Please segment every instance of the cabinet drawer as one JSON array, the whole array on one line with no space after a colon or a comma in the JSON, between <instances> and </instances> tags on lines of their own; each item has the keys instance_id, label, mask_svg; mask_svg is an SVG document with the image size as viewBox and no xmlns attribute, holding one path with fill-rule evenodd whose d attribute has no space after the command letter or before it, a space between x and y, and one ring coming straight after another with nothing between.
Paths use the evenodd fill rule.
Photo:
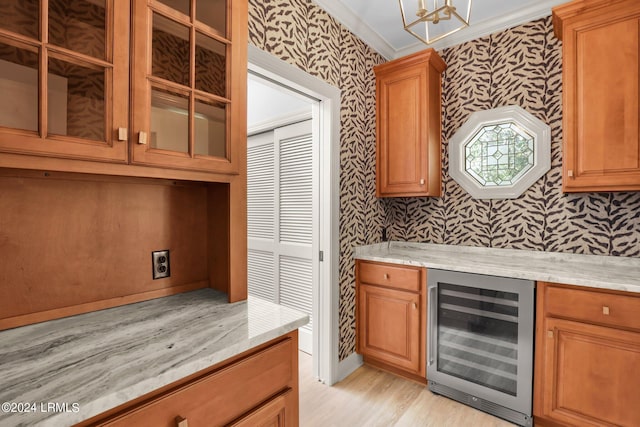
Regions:
<instances>
[{"instance_id":1,"label":"cabinet drawer","mask_svg":"<svg viewBox=\"0 0 640 427\"><path fill-rule=\"evenodd\" d=\"M419 292L422 284L421 275L421 268L417 267L403 267L377 263L365 262L360 261L358 269L358 280L362 283L385 286Z\"/></svg>"},{"instance_id":2,"label":"cabinet drawer","mask_svg":"<svg viewBox=\"0 0 640 427\"><path fill-rule=\"evenodd\" d=\"M140 405L104 423L97 424L110 427L123 426L176 427L176 417L186 420L191 426L220 426L228 423L254 408L272 396L286 389L293 377L293 340L290 338L220 370L164 394Z\"/></svg>"},{"instance_id":3,"label":"cabinet drawer","mask_svg":"<svg viewBox=\"0 0 640 427\"><path fill-rule=\"evenodd\" d=\"M546 291L546 311L548 315L584 321L590 323L598 323L630 329L640 330L640 297L622 295L552 286L547 286Z\"/></svg>"}]
</instances>

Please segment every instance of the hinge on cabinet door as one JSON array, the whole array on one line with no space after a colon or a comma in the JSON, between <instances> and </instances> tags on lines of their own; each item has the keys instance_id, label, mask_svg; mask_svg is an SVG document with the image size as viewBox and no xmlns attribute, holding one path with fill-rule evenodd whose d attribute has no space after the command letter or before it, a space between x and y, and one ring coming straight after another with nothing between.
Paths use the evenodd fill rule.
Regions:
<instances>
[{"instance_id":1,"label":"hinge on cabinet door","mask_svg":"<svg viewBox=\"0 0 640 427\"><path fill-rule=\"evenodd\" d=\"M324 256L323 251L319 251L319 261L322 262L323 262L323 260Z\"/></svg>"}]
</instances>

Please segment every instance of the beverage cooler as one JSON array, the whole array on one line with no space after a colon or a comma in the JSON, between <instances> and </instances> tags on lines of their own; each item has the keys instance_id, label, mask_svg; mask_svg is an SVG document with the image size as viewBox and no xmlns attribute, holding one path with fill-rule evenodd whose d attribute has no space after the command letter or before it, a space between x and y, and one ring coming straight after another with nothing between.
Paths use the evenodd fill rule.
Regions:
<instances>
[{"instance_id":1,"label":"beverage cooler","mask_svg":"<svg viewBox=\"0 0 640 427\"><path fill-rule=\"evenodd\" d=\"M532 401L535 285L534 281L440 270L427 270L428 288L427 371L428 386L431 391L454 399L522 426L532 426Z\"/></svg>"}]
</instances>

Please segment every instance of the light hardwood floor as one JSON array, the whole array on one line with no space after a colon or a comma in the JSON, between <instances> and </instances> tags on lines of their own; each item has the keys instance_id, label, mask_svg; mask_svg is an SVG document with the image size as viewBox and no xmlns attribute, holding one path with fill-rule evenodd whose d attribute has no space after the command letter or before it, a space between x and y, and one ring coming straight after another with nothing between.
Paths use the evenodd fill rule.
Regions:
<instances>
[{"instance_id":1,"label":"light hardwood floor","mask_svg":"<svg viewBox=\"0 0 640 427\"><path fill-rule=\"evenodd\" d=\"M389 427L394 426L417 427L513 427L513 424L441 396L433 394L424 386L401 378L369 366L362 366L341 382L330 388L312 379L312 357L300 351L300 427Z\"/></svg>"}]
</instances>

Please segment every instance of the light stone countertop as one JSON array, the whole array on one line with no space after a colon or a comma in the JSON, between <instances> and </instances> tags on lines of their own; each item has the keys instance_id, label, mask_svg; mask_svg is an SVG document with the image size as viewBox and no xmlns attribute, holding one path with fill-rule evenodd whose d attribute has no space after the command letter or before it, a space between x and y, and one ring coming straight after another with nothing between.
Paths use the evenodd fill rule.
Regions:
<instances>
[{"instance_id":1,"label":"light stone countertop","mask_svg":"<svg viewBox=\"0 0 640 427\"><path fill-rule=\"evenodd\" d=\"M632 292L640 292L640 258L587 255L534 251L422 243L400 242L391 241L372 245L356 247L354 251L354 258L358 259L480 274L559 283Z\"/></svg>"},{"instance_id":2,"label":"light stone countertop","mask_svg":"<svg viewBox=\"0 0 640 427\"><path fill-rule=\"evenodd\" d=\"M251 296L247 301L227 304L227 295L210 289L194 291L8 330L0 332L0 403L8 402L36 404L36 412L22 414L0 411L0 426L68 426L91 417L197 372L296 329L308 322L308 315ZM69 405L65 412L47 412L48 402Z\"/></svg>"}]
</instances>

